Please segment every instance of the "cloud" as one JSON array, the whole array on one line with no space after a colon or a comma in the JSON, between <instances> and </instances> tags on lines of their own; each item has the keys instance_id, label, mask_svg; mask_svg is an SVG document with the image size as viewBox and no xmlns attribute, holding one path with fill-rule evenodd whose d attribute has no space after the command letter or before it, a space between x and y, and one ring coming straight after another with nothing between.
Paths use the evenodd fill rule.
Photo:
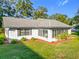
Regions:
<instances>
[{"instance_id":1,"label":"cloud","mask_svg":"<svg viewBox=\"0 0 79 59\"><path fill-rule=\"evenodd\" d=\"M63 5L67 4L69 0L64 0L66 1L63 1L62 5Z\"/></svg>"},{"instance_id":2,"label":"cloud","mask_svg":"<svg viewBox=\"0 0 79 59\"><path fill-rule=\"evenodd\" d=\"M69 2L69 0L60 0L58 6L60 6L58 7L63 6Z\"/></svg>"}]
</instances>

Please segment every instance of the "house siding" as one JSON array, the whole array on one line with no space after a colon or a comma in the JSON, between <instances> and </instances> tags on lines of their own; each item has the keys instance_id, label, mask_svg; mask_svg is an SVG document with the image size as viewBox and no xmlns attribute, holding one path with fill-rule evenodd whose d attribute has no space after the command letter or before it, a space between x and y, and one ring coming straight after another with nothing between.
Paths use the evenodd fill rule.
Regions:
<instances>
[{"instance_id":1,"label":"house siding","mask_svg":"<svg viewBox=\"0 0 79 59\"><path fill-rule=\"evenodd\" d=\"M33 32L29 35L18 36L18 30L17 29L13 29L5 28L5 35L7 38L14 39L18 39L19 40L23 37L28 38L26 39L31 39L33 37L44 40L49 42L53 41L57 41L57 39L55 39L55 36L61 33L68 32L69 35L71 33L69 29L47 29L48 31L48 37L47 38L42 36L39 36L39 29L34 29L30 30Z\"/></svg>"},{"instance_id":2,"label":"house siding","mask_svg":"<svg viewBox=\"0 0 79 59\"><path fill-rule=\"evenodd\" d=\"M14 29L5 28L5 34L6 38L15 39L17 38L17 31L18 30Z\"/></svg>"},{"instance_id":3,"label":"house siding","mask_svg":"<svg viewBox=\"0 0 79 59\"><path fill-rule=\"evenodd\" d=\"M32 35L33 37L37 37L38 35L38 29L32 29Z\"/></svg>"},{"instance_id":4,"label":"house siding","mask_svg":"<svg viewBox=\"0 0 79 59\"><path fill-rule=\"evenodd\" d=\"M52 42L50 41L55 41L57 40L53 38L52 35L52 29L48 29L48 37L47 41Z\"/></svg>"},{"instance_id":5,"label":"house siding","mask_svg":"<svg viewBox=\"0 0 79 59\"><path fill-rule=\"evenodd\" d=\"M52 36L53 38L60 34L65 33L71 34L71 33L70 29L60 28L58 29L52 29Z\"/></svg>"},{"instance_id":6,"label":"house siding","mask_svg":"<svg viewBox=\"0 0 79 59\"><path fill-rule=\"evenodd\" d=\"M15 29L9 29L9 38L16 39L18 35L17 34L17 30Z\"/></svg>"},{"instance_id":7,"label":"house siding","mask_svg":"<svg viewBox=\"0 0 79 59\"><path fill-rule=\"evenodd\" d=\"M69 29L68 32L69 36L71 33L71 29Z\"/></svg>"},{"instance_id":8,"label":"house siding","mask_svg":"<svg viewBox=\"0 0 79 59\"><path fill-rule=\"evenodd\" d=\"M8 33L9 29L10 28L5 28L5 35L7 39L9 36L9 31Z\"/></svg>"}]
</instances>

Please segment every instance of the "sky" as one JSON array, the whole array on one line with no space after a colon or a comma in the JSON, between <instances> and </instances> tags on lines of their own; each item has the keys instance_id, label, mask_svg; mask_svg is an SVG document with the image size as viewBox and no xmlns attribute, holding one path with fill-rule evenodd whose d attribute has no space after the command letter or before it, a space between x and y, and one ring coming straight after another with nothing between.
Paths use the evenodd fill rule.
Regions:
<instances>
[{"instance_id":1,"label":"sky","mask_svg":"<svg viewBox=\"0 0 79 59\"><path fill-rule=\"evenodd\" d=\"M33 6L34 8L38 8L39 6L43 6L47 8L48 10L48 14L50 15L58 13L64 14L68 16L69 17L73 17L76 13L77 9L78 11L79 5L79 0L30 0L33 2Z\"/></svg>"}]
</instances>

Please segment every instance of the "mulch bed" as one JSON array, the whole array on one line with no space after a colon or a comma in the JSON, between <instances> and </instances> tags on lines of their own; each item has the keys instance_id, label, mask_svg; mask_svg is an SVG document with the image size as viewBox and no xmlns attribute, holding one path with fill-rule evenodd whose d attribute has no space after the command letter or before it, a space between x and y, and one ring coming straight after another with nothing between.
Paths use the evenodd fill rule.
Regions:
<instances>
[{"instance_id":1,"label":"mulch bed","mask_svg":"<svg viewBox=\"0 0 79 59\"><path fill-rule=\"evenodd\" d=\"M61 41L51 42L47 42L50 44L56 44L68 41L66 40L59 40Z\"/></svg>"},{"instance_id":2,"label":"mulch bed","mask_svg":"<svg viewBox=\"0 0 79 59\"><path fill-rule=\"evenodd\" d=\"M4 42L4 44L9 44L9 39L5 39Z\"/></svg>"},{"instance_id":3,"label":"mulch bed","mask_svg":"<svg viewBox=\"0 0 79 59\"><path fill-rule=\"evenodd\" d=\"M50 42L42 40L43 39L39 39L36 41L43 42L47 42L49 44L56 44L66 42L70 40L62 40Z\"/></svg>"},{"instance_id":4,"label":"mulch bed","mask_svg":"<svg viewBox=\"0 0 79 59\"><path fill-rule=\"evenodd\" d=\"M51 42L45 41L41 39L37 39L37 41L41 42L45 42L49 44L56 44L66 42L70 40L60 40ZM5 44L9 44L9 39L6 39L4 42ZM29 40L28 40L29 42L31 41Z\"/></svg>"}]
</instances>

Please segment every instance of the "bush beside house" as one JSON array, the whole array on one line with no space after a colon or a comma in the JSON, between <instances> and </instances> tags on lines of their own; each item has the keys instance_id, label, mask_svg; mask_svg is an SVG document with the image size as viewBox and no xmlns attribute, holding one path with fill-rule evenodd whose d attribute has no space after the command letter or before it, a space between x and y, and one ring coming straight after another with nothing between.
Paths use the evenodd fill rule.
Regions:
<instances>
[{"instance_id":1,"label":"bush beside house","mask_svg":"<svg viewBox=\"0 0 79 59\"><path fill-rule=\"evenodd\" d=\"M18 43L18 40L16 39L12 39L11 42L11 44L15 44Z\"/></svg>"},{"instance_id":2,"label":"bush beside house","mask_svg":"<svg viewBox=\"0 0 79 59\"><path fill-rule=\"evenodd\" d=\"M37 38L32 37L31 40L37 40Z\"/></svg>"},{"instance_id":3,"label":"bush beside house","mask_svg":"<svg viewBox=\"0 0 79 59\"><path fill-rule=\"evenodd\" d=\"M0 36L0 44L3 44L4 43L5 37L4 33L1 33Z\"/></svg>"},{"instance_id":4,"label":"bush beside house","mask_svg":"<svg viewBox=\"0 0 79 59\"><path fill-rule=\"evenodd\" d=\"M24 37L23 38L22 36L21 41L27 41L28 39Z\"/></svg>"},{"instance_id":5,"label":"bush beside house","mask_svg":"<svg viewBox=\"0 0 79 59\"><path fill-rule=\"evenodd\" d=\"M60 34L56 37L60 40L67 40L69 36L67 33L61 33L63 34Z\"/></svg>"}]
</instances>

